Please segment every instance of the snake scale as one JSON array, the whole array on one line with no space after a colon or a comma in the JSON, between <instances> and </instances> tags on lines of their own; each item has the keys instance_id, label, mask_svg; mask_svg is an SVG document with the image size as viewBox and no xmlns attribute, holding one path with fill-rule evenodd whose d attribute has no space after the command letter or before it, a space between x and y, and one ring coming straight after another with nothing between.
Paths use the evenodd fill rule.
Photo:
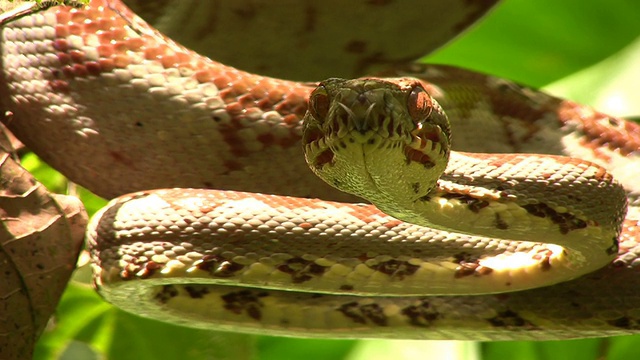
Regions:
<instances>
[{"instance_id":1,"label":"snake scale","mask_svg":"<svg viewBox=\"0 0 640 360\"><path fill-rule=\"evenodd\" d=\"M310 161L314 171L341 161L341 155L354 150L347 140L360 141L371 128L391 139L397 132L388 115L379 116L384 126L345 125L350 115L378 113L375 89L364 91L363 79L343 91L358 89L349 104L329 102L341 92L332 79L323 85L280 80L247 73L207 59L162 36L118 1L94 1L84 9L55 8L8 24L2 31L2 107L13 115L5 124L30 148L72 180L113 201L95 216L88 232L98 291L108 302L143 316L210 329L315 337L376 337L430 339L546 339L630 334L640 329L640 280L638 276L640 128L637 124L500 79L444 65L401 65L379 76L403 79L370 82L388 89L404 88L395 95L381 95L386 105L395 102L413 118L409 146L394 145L399 154L373 158L386 174L382 208L403 189L447 223L443 226L409 212L408 217L420 225L407 224L324 183L308 169L301 151L302 123L311 96L310 114L319 118L335 112L337 120L327 121L329 130L348 136ZM452 150L474 153L523 153L512 155L450 153L451 161L442 179L409 181L408 188L400 185L406 176L387 169L392 162L421 170L442 166L435 156L449 131L442 108L450 119ZM567 251L554 245L520 243L512 240L548 240L567 243ZM305 134L305 147L327 136L313 129ZM339 169L331 185L351 181ZM393 215L408 212L390 204ZM527 289L580 276L556 285ZM580 253L601 259L587 262ZM473 157L481 165L464 166ZM599 238L592 247L580 242ZM561 155L572 158L550 157L534 154Z\"/></svg>"}]
</instances>

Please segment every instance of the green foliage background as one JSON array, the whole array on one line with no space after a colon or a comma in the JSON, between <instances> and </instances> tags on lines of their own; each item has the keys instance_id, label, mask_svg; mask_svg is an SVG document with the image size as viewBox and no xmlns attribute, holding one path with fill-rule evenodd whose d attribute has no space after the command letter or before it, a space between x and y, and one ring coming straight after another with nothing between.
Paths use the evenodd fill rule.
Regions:
<instances>
[{"instance_id":1,"label":"green foliage background","mask_svg":"<svg viewBox=\"0 0 640 360\"><path fill-rule=\"evenodd\" d=\"M35 359L297 359L346 359L355 360L436 358L459 359L604 359L634 358L634 350L640 346L640 335L614 338L545 342L505 342L483 343L466 342L355 340L314 340L218 333L189 329L140 318L123 312L102 301L91 289L89 269L85 266L77 271L58 308L56 318L38 344ZM638 66L640 58L640 28L637 24L640 5L636 0L587 1L579 0L507 0L479 25L443 49L425 59L430 62L453 64L498 75L537 87L545 86L554 93L625 115L640 114L637 81L640 77ZM64 179L33 156L28 156L24 162L51 190L64 190ZM103 205L104 201L81 191L85 203L92 212Z\"/></svg>"}]
</instances>

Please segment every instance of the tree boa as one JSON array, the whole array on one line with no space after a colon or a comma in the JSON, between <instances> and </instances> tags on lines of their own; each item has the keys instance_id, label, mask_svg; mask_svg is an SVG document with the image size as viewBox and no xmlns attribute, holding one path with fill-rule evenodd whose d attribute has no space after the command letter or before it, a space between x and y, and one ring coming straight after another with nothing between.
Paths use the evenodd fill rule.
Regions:
<instances>
[{"instance_id":1,"label":"tree boa","mask_svg":"<svg viewBox=\"0 0 640 360\"><path fill-rule=\"evenodd\" d=\"M212 61L170 41L117 1L95 1L81 11L60 7L10 23L3 30L1 97L3 109L13 114L5 124L32 150L72 180L101 196L115 199L95 216L87 232L98 291L109 302L140 315L192 326L224 330L301 336L477 339L544 339L629 334L640 328L640 281L636 275L639 225L640 127L634 123L497 78L446 66L411 64L386 71L379 76L411 78L429 96L422 98L422 119L444 110L451 122L452 148L459 152L553 154L573 159L532 155L486 155L479 168L465 168L463 159L454 154L445 177L422 189L420 180L401 185L406 176L389 171L386 187L414 191L424 203L435 206L449 224L441 225L410 215L419 225L405 223L328 186L308 169L301 151L302 119L308 108L307 101L317 84L287 81L251 74ZM554 246L513 242L517 240L573 240L571 245L600 255L594 263ZM506 199L531 173L535 193L503 213ZM421 150L442 140L429 122L419 126L429 131L414 148ZM400 163L433 167L428 157L400 150ZM336 149L311 162L316 169L334 161L340 152ZM579 241L606 234L595 251ZM319 98L308 113L327 113L329 105ZM557 285L505 293L560 281L559 272L564 280L587 274ZM331 182L349 182L350 175L338 172ZM324 136L311 132L305 145ZM435 283L435 291L423 293L426 283ZM584 183L587 187L549 195ZM478 295L472 289L478 284L485 287ZM389 205L392 214L405 212ZM385 163L392 160L378 157L374 162ZM468 191L477 182L480 190ZM393 133L386 125L380 132ZM494 168L503 169L492 178Z\"/></svg>"}]
</instances>

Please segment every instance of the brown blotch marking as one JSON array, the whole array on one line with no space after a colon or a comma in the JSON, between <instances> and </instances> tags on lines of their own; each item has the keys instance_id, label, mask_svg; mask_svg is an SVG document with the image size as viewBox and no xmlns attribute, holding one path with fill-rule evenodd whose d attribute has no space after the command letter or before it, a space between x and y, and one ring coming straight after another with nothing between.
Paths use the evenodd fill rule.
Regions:
<instances>
[{"instance_id":1,"label":"brown blotch marking","mask_svg":"<svg viewBox=\"0 0 640 360\"><path fill-rule=\"evenodd\" d=\"M419 151L408 147L405 147L406 164L409 165L412 161L422 164L425 168L429 169L435 167L435 162L431 160L430 156Z\"/></svg>"},{"instance_id":2,"label":"brown blotch marking","mask_svg":"<svg viewBox=\"0 0 640 360\"><path fill-rule=\"evenodd\" d=\"M546 103L550 99L547 97L540 99L530 94L538 94L532 89L510 81L502 80L493 83L493 88L486 92L487 98L491 105L491 109L501 120L502 124L502 128L506 136L508 144L514 149L514 152L520 152L521 144L525 143L535 135L539 130L539 126L536 121L555 111L552 103ZM527 132L523 135L516 135L509 125L508 118L513 118L518 119L518 124L525 128ZM492 78L486 78L485 82Z\"/></svg>"},{"instance_id":3,"label":"brown blotch marking","mask_svg":"<svg viewBox=\"0 0 640 360\"><path fill-rule=\"evenodd\" d=\"M534 324L523 318L517 313L511 310L506 310L501 312L500 312L494 317L487 319L490 324L495 327L504 327L511 328L515 327L522 328L526 328L532 330L538 328Z\"/></svg>"},{"instance_id":4,"label":"brown blotch marking","mask_svg":"<svg viewBox=\"0 0 640 360\"><path fill-rule=\"evenodd\" d=\"M361 305L356 302L352 302L341 305L337 310L345 316L354 322L360 324L367 324L369 321L380 326L387 326L388 320L381 307L377 304L373 304Z\"/></svg>"},{"instance_id":5,"label":"brown blotch marking","mask_svg":"<svg viewBox=\"0 0 640 360\"><path fill-rule=\"evenodd\" d=\"M543 271L547 271L551 269L551 265L550 260L552 254L551 250L544 249L546 250L539 250L538 253L533 256L533 259L539 262L539 266Z\"/></svg>"},{"instance_id":6,"label":"brown blotch marking","mask_svg":"<svg viewBox=\"0 0 640 360\"><path fill-rule=\"evenodd\" d=\"M295 144L297 144L299 139L297 135L292 133L288 136L282 137L277 137L271 133L262 134L257 136L256 139L266 146L268 147L271 146L278 145L284 148L287 148Z\"/></svg>"},{"instance_id":7,"label":"brown blotch marking","mask_svg":"<svg viewBox=\"0 0 640 360\"><path fill-rule=\"evenodd\" d=\"M431 307L430 303L426 300L421 300L419 304L415 305L411 305L406 307L401 310L401 313L409 318L411 325L423 327L428 327L441 316L438 311Z\"/></svg>"},{"instance_id":8,"label":"brown blotch marking","mask_svg":"<svg viewBox=\"0 0 640 360\"><path fill-rule=\"evenodd\" d=\"M482 276L490 274L493 272L493 269L485 266L483 266L476 262L475 263L467 262L463 262L455 269L454 278L461 278L471 276Z\"/></svg>"},{"instance_id":9,"label":"brown blotch marking","mask_svg":"<svg viewBox=\"0 0 640 360\"><path fill-rule=\"evenodd\" d=\"M77 64L75 64L72 66L72 70L75 76L80 77L87 77L89 74L89 72L86 66Z\"/></svg>"},{"instance_id":10,"label":"brown blotch marking","mask_svg":"<svg viewBox=\"0 0 640 360\"><path fill-rule=\"evenodd\" d=\"M131 262L129 262L125 265L123 267L119 275L122 280L129 280L133 279L140 270L142 267L138 262L138 258L134 258ZM111 210L110 208L109 211Z\"/></svg>"},{"instance_id":11,"label":"brown blotch marking","mask_svg":"<svg viewBox=\"0 0 640 360\"><path fill-rule=\"evenodd\" d=\"M230 277L235 275L235 273L243 269L244 265L239 264L235 262L228 260L223 257L216 255L205 255L197 265L194 266L200 270L207 271L212 275L218 277Z\"/></svg>"},{"instance_id":12,"label":"brown blotch marking","mask_svg":"<svg viewBox=\"0 0 640 360\"><path fill-rule=\"evenodd\" d=\"M454 261L454 262L461 263L463 262L468 263L473 263L478 262L479 258L470 254L465 252L461 252L453 255Z\"/></svg>"},{"instance_id":13,"label":"brown blotch marking","mask_svg":"<svg viewBox=\"0 0 640 360\"><path fill-rule=\"evenodd\" d=\"M86 63L85 62L85 66L89 75L95 76L99 76L102 72L102 68L100 64L100 63L94 61L90 61Z\"/></svg>"},{"instance_id":14,"label":"brown blotch marking","mask_svg":"<svg viewBox=\"0 0 640 360\"><path fill-rule=\"evenodd\" d=\"M165 304L172 298L176 296L178 296L179 292L178 291L175 287L174 285L164 285L159 292L155 294L154 299L159 302L163 304Z\"/></svg>"},{"instance_id":15,"label":"brown blotch marking","mask_svg":"<svg viewBox=\"0 0 640 360\"><path fill-rule=\"evenodd\" d=\"M441 195L441 197L447 199L455 199L462 203L467 205L468 209L475 213L477 213L482 209L489 206L489 202L466 194L450 193Z\"/></svg>"},{"instance_id":16,"label":"brown blotch marking","mask_svg":"<svg viewBox=\"0 0 640 360\"><path fill-rule=\"evenodd\" d=\"M482 209L488 206L489 206L489 202L483 200L477 199L473 201L467 202L468 209L475 213L477 213Z\"/></svg>"},{"instance_id":17,"label":"brown blotch marking","mask_svg":"<svg viewBox=\"0 0 640 360\"><path fill-rule=\"evenodd\" d=\"M419 182L415 182L411 184L412 191L416 194L419 193L421 187Z\"/></svg>"},{"instance_id":18,"label":"brown blotch marking","mask_svg":"<svg viewBox=\"0 0 640 360\"><path fill-rule=\"evenodd\" d=\"M391 229L402 224L403 222L399 220L392 220L387 222L386 223L382 225L388 229Z\"/></svg>"},{"instance_id":19,"label":"brown blotch marking","mask_svg":"<svg viewBox=\"0 0 640 360\"><path fill-rule=\"evenodd\" d=\"M209 293L209 289L208 288L203 286L198 286L188 285L183 287L184 289L192 299L197 299L205 297L203 296Z\"/></svg>"},{"instance_id":20,"label":"brown blotch marking","mask_svg":"<svg viewBox=\"0 0 640 360\"><path fill-rule=\"evenodd\" d=\"M315 262L306 260L298 257L287 260L284 264L277 267L278 270L285 273L290 274L293 283L302 283L310 280L315 277L321 276L327 269L327 267L316 264Z\"/></svg>"},{"instance_id":21,"label":"brown blotch marking","mask_svg":"<svg viewBox=\"0 0 640 360\"><path fill-rule=\"evenodd\" d=\"M607 119L610 125L614 127L619 127L624 123L620 121L622 120L612 117L608 117Z\"/></svg>"},{"instance_id":22,"label":"brown blotch marking","mask_svg":"<svg viewBox=\"0 0 640 360\"><path fill-rule=\"evenodd\" d=\"M320 169L326 164L333 162L334 154L332 150L328 149L327 149L322 152L314 159L313 164L315 168Z\"/></svg>"},{"instance_id":23,"label":"brown blotch marking","mask_svg":"<svg viewBox=\"0 0 640 360\"><path fill-rule=\"evenodd\" d=\"M224 308L236 314L241 314L245 311L248 316L255 320L259 321L261 318L261 309L265 306L259 299L268 296L268 293L249 290L243 290L241 291L228 293L220 297L224 302Z\"/></svg>"},{"instance_id":24,"label":"brown blotch marking","mask_svg":"<svg viewBox=\"0 0 640 360\"><path fill-rule=\"evenodd\" d=\"M49 85L53 92L62 93L66 94L70 92L70 86L68 82L63 80L51 80L50 82L49 80Z\"/></svg>"},{"instance_id":25,"label":"brown blotch marking","mask_svg":"<svg viewBox=\"0 0 640 360\"><path fill-rule=\"evenodd\" d=\"M420 267L419 265L413 265L406 261L393 260L389 260L373 265L367 265L371 269L388 275L392 278L400 280L404 279L405 276L409 276L414 274Z\"/></svg>"},{"instance_id":26,"label":"brown blotch marking","mask_svg":"<svg viewBox=\"0 0 640 360\"><path fill-rule=\"evenodd\" d=\"M120 278L125 281L130 280L134 278L135 271L131 271L133 270L128 267L130 266L127 266L121 270L119 274ZM131 265L133 264L128 264Z\"/></svg>"},{"instance_id":27,"label":"brown blotch marking","mask_svg":"<svg viewBox=\"0 0 640 360\"><path fill-rule=\"evenodd\" d=\"M352 302L350 303L346 303L341 305L337 310L347 317L354 321L355 323L364 324L366 323L366 319L363 316L358 310L359 304L356 302Z\"/></svg>"},{"instance_id":28,"label":"brown blotch marking","mask_svg":"<svg viewBox=\"0 0 640 360\"><path fill-rule=\"evenodd\" d=\"M637 320L626 315L612 320L608 320L607 323L612 326L619 328L630 330L638 330L640 329L640 325Z\"/></svg>"},{"instance_id":29,"label":"brown blotch marking","mask_svg":"<svg viewBox=\"0 0 640 360\"><path fill-rule=\"evenodd\" d=\"M72 67L68 65L66 65L61 68L61 73L67 78L71 79L75 77L75 75L74 71Z\"/></svg>"},{"instance_id":30,"label":"brown blotch marking","mask_svg":"<svg viewBox=\"0 0 640 360\"><path fill-rule=\"evenodd\" d=\"M241 130L246 128L243 121L247 116L247 112L256 107L265 110L276 110L283 118L281 123L290 129L289 136L274 140L268 136L263 136L262 140L269 144L271 140L276 144L285 148L299 145L300 135L294 130L306 112L306 98L296 93L284 98L277 96L280 92L276 89L266 96L260 91L254 89L251 94L249 89L245 83L236 83L232 86L227 85L230 80L223 76L217 76L215 84L221 89L220 95L226 103L225 108L230 118L222 117L213 113L212 118L218 125L218 130L222 135L223 139L234 156L245 156L252 152L246 145L247 140L240 136Z\"/></svg>"},{"instance_id":31,"label":"brown blotch marking","mask_svg":"<svg viewBox=\"0 0 640 360\"><path fill-rule=\"evenodd\" d=\"M578 229L586 228L587 224L586 222L569 213L560 213L543 203L539 203L537 204L529 204L522 206L525 210L536 217L547 218L558 226L561 234L566 234L570 231Z\"/></svg>"},{"instance_id":32,"label":"brown blotch marking","mask_svg":"<svg viewBox=\"0 0 640 360\"><path fill-rule=\"evenodd\" d=\"M76 63L77 64L81 64L85 62L84 52L77 50L71 50L67 52L70 57L72 62Z\"/></svg>"},{"instance_id":33,"label":"brown blotch marking","mask_svg":"<svg viewBox=\"0 0 640 360\"><path fill-rule=\"evenodd\" d=\"M142 272L138 275L141 279L145 279L151 277L155 272L163 267L163 264L160 264L153 261L149 261L140 267Z\"/></svg>"},{"instance_id":34,"label":"brown blotch marking","mask_svg":"<svg viewBox=\"0 0 640 360\"><path fill-rule=\"evenodd\" d=\"M507 223L501 218L500 214L496 213L495 216L494 224L496 227L497 228L503 230L507 230L509 227Z\"/></svg>"},{"instance_id":35,"label":"brown blotch marking","mask_svg":"<svg viewBox=\"0 0 640 360\"><path fill-rule=\"evenodd\" d=\"M69 66L72 62L71 58L68 54L60 52L56 54L56 55L61 66L63 66L63 69L68 68L68 64ZM60 77L59 74L63 74L66 72L55 69L52 69L52 74L56 76L58 78Z\"/></svg>"},{"instance_id":36,"label":"brown blotch marking","mask_svg":"<svg viewBox=\"0 0 640 360\"><path fill-rule=\"evenodd\" d=\"M387 317L384 313L382 308L377 304L370 304L366 305L359 306L361 311L366 318L370 320L377 325L382 326L387 326L387 321L388 321Z\"/></svg>"},{"instance_id":37,"label":"brown blotch marking","mask_svg":"<svg viewBox=\"0 0 640 360\"><path fill-rule=\"evenodd\" d=\"M353 285L344 284L339 287L339 290L344 291L353 291L354 287Z\"/></svg>"},{"instance_id":38,"label":"brown blotch marking","mask_svg":"<svg viewBox=\"0 0 640 360\"><path fill-rule=\"evenodd\" d=\"M63 52L61 53L65 53L69 51L69 47L70 48L66 39L57 39L52 42L52 44L54 49Z\"/></svg>"},{"instance_id":39,"label":"brown blotch marking","mask_svg":"<svg viewBox=\"0 0 640 360\"><path fill-rule=\"evenodd\" d=\"M476 257L464 252L460 253L454 255L454 261L460 265L455 269L454 278L461 278L469 276L482 276L490 274L493 272L493 269L479 264L479 259Z\"/></svg>"},{"instance_id":40,"label":"brown blotch marking","mask_svg":"<svg viewBox=\"0 0 640 360\"><path fill-rule=\"evenodd\" d=\"M599 112L594 112L589 115L585 115L584 106L567 100L564 100L558 107L558 116L563 123L571 124L576 119L580 119L582 123L580 129L583 136L583 145L596 151L601 147L605 147L615 151L619 151L622 156L626 156L632 153L637 152L640 147L640 140L635 134L640 133L640 125L632 121L626 121L620 118L614 118ZM616 123L615 127L606 126L605 123Z\"/></svg>"},{"instance_id":41,"label":"brown blotch marking","mask_svg":"<svg viewBox=\"0 0 640 360\"><path fill-rule=\"evenodd\" d=\"M298 226L303 229L307 230L310 229L311 229L315 226L311 223L307 222L303 222L298 225Z\"/></svg>"},{"instance_id":42,"label":"brown blotch marking","mask_svg":"<svg viewBox=\"0 0 640 360\"><path fill-rule=\"evenodd\" d=\"M229 148L230 152L236 157L243 157L247 156L250 152L245 145L246 140L240 137L240 131L243 127L239 121L231 121L231 123L224 124L220 123L218 129L225 143ZM233 113L228 107L227 110L231 115ZM214 119L215 122L215 116Z\"/></svg>"}]
</instances>

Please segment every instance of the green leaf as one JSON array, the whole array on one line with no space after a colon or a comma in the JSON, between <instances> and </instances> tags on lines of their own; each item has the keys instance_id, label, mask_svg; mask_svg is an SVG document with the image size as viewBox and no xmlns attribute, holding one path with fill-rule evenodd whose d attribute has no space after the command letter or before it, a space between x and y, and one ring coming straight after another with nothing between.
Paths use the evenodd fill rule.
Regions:
<instances>
[{"instance_id":1,"label":"green leaf","mask_svg":"<svg viewBox=\"0 0 640 360\"><path fill-rule=\"evenodd\" d=\"M628 46L599 63L584 69L547 86L546 90L585 104L589 104L606 113L623 116L640 116L640 97L638 93L638 85L640 81L640 67L636 66L640 63L640 36Z\"/></svg>"},{"instance_id":2,"label":"green leaf","mask_svg":"<svg viewBox=\"0 0 640 360\"><path fill-rule=\"evenodd\" d=\"M567 0L562 1L542 0L509 0L502 3L486 18L470 31L441 50L425 59L429 62L456 65L519 81L531 86L540 87L564 77L600 61L624 48L640 35L640 29L637 25L637 15L640 11L640 2L627 0L597 1Z\"/></svg>"},{"instance_id":3,"label":"green leaf","mask_svg":"<svg viewBox=\"0 0 640 360\"><path fill-rule=\"evenodd\" d=\"M252 357L254 338L247 335L228 333L219 333L173 325L143 318L122 311L104 302L90 286L71 281L58 308L55 324L41 338L36 348L34 359L78 359L79 354L98 359L183 359L248 359Z\"/></svg>"}]
</instances>

